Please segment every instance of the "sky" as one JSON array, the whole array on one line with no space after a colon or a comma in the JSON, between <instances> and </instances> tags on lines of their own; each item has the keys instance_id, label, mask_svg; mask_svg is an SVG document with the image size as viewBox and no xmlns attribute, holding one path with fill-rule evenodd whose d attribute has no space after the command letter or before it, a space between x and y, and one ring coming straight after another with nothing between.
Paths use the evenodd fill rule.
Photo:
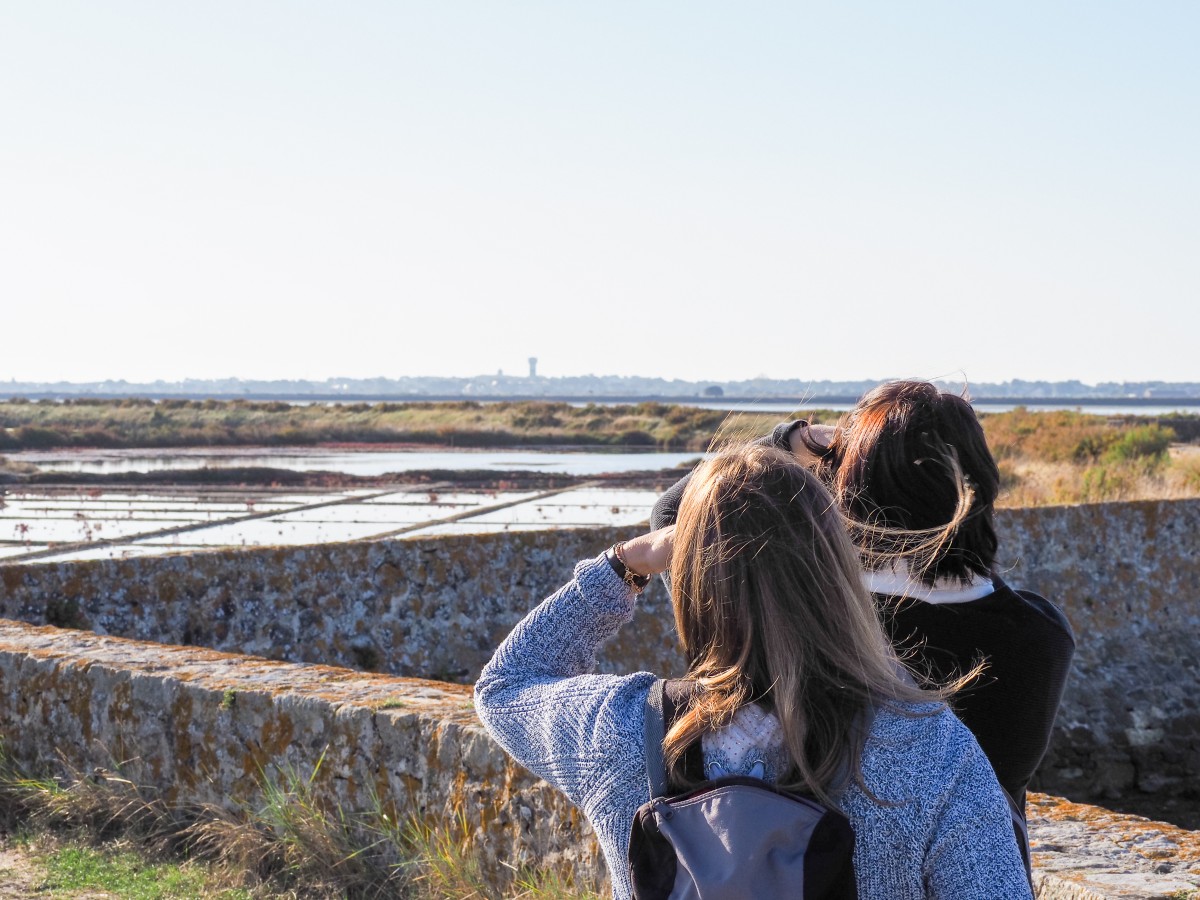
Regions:
<instances>
[{"instance_id":1,"label":"sky","mask_svg":"<svg viewBox=\"0 0 1200 900\"><path fill-rule=\"evenodd\" d=\"M0 380L389 377L523 372L534 355L541 375L623 374L694 380L927 378L1113 381L1200 381L1200 4L1192 2L845 2L375 2L8 2L0 6Z\"/></svg>"}]
</instances>

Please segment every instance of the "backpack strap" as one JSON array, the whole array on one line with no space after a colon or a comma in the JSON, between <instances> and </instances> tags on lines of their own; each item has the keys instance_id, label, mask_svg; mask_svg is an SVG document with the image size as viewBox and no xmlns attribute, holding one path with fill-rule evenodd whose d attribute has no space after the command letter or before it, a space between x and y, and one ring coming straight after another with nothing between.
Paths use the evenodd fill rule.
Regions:
<instances>
[{"instance_id":1,"label":"backpack strap","mask_svg":"<svg viewBox=\"0 0 1200 900\"><path fill-rule=\"evenodd\" d=\"M662 751L666 731L673 726L681 712L690 708L697 689L695 684L685 679L675 680L656 679L647 696L643 731L644 753L651 798L671 796L705 780L702 746L699 740L695 741L684 750L679 762L681 776L688 781L678 784L673 783L668 776Z\"/></svg>"},{"instance_id":2,"label":"backpack strap","mask_svg":"<svg viewBox=\"0 0 1200 900\"><path fill-rule=\"evenodd\" d=\"M646 700L643 733L644 753L651 799L665 796L667 792L667 779L662 749L665 732L664 697L666 682L662 679L656 679L651 687Z\"/></svg>"},{"instance_id":3,"label":"backpack strap","mask_svg":"<svg viewBox=\"0 0 1200 900\"><path fill-rule=\"evenodd\" d=\"M1014 833L1026 875L1032 886L1031 855L1031 849L1026 815L1024 807L1024 797L1019 804L1008 791L1001 786L1001 791L1009 805Z\"/></svg>"}]
</instances>

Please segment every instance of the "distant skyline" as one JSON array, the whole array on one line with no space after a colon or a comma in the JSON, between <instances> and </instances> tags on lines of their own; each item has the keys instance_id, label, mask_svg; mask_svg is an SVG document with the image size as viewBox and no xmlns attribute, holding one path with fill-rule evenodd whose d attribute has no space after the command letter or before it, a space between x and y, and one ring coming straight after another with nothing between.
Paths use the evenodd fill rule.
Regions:
<instances>
[{"instance_id":1,"label":"distant skyline","mask_svg":"<svg viewBox=\"0 0 1200 900\"><path fill-rule=\"evenodd\" d=\"M876 387L878 380L817 381L754 379L733 381L708 379L692 381L635 376L593 375L553 377L496 373L465 377L415 376L393 379L375 378L367 379L337 378L301 380L192 379L173 381L132 382L120 379L95 382L0 382L0 398L44 399L86 397L207 398L318 400L473 399L535 398L593 400L652 398L696 399L725 397L745 400L798 399L808 403L831 399L854 400ZM1072 399L1088 402L1115 400L1152 403L1172 398L1200 402L1200 382L1104 382L1090 386L1077 381L1035 381L1019 379L996 383L985 382L939 381L941 389L965 393L974 400L1002 398L1029 400Z\"/></svg>"},{"instance_id":2,"label":"distant skyline","mask_svg":"<svg viewBox=\"0 0 1200 900\"><path fill-rule=\"evenodd\" d=\"M620 375L692 380L933 378L983 383L1013 380L1200 382L1200 115L1200 5L1185 2L996 4L634 3L331 2L69 3L4 5L0 28L0 381L178 380L188 378L304 379L523 374L532 355L542 376Z\"/></svg>"}]
</instances>

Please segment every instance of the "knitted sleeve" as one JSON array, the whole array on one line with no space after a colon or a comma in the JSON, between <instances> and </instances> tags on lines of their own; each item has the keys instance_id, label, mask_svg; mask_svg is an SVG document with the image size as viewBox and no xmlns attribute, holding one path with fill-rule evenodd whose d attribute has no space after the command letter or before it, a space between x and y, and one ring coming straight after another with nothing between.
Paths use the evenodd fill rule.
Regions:
<instances>
[{"instance_id":1,"label":"knitted sleeve","mask_svg":"<svg viewBox=\"0 0 1200 900\"><path fill-rule=\"evenodd\" d=\"M966 742L957 767L942 795L943 801L936 815L932 843L925 861L927 897L933 900L1032 900L1032 892L1019 855L1009 810L986 758L976 742L972 739Z\"/></svg>"},{"instance_id":2,"label":"knitted sleeve","mask_svg":"<svg viewBox=\"0 0 1200 900\"><path fill-rule=\"evenodd\" d=\"M632 616L636 596L615 573L603 555L577 564L573 579L528 614L505 639L482 672L475 688L476 708L482 722L495 739L517 762L561 790L594 821L614 814L629 815L646 787L641 735L645 697L655 676L645 672L624 677L592 674L597 649Z\"/></svg>"}]
</instances>

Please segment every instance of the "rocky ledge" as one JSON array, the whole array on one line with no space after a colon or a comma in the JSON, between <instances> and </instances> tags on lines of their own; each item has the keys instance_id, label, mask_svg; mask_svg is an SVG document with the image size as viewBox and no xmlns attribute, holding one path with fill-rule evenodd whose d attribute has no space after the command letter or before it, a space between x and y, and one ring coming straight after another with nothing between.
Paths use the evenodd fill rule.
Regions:
<instances>
[{"instance_id":1,"label":"rocky ledge","mask_svg":"<svg viewBox=\"0 0 1200 900\"><path fill-rule=\"evenodd\" d=\"M587 825L561 795L513 764L477 723L468 687L102 636L86 632L0 620L0 740L15 762L42 769L57 753L62 765L79 773L120 764L127 776L174 804L256 802L266 779L283 769L312 774L311 785L324 801L347 812L405 808L426 817L450 816L470 828L492 866L536 861L569 866L587 880L600 875L600 862ZM1033 795L1030 804L1036 880L1041 900L1093 900L1097 898L1200 899L1200 833L1045 795Z\"/></svg>"}]
</instances>

